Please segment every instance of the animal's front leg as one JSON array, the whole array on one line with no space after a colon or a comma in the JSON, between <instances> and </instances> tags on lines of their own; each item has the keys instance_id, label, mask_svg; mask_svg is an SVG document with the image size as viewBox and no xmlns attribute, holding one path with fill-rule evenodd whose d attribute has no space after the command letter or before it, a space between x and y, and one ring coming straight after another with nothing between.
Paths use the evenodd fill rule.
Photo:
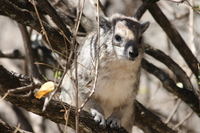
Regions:
<instances>
[{"instance_id":1,"label":"animal's front leg","mask_svg":"<svg viewBox=\"0 0 200 133\"><path fill-rule=\"evenodd\" d=\"M127 131L131 133L134 119L134 103L131 101L135 101L131 99L129 103L128 103L122 107L117 108L119 109L114 110L112 114L107 118L107 125L108 125L112 128L117 128L124 127Z\"/></svg>"},{"instance_id":2,"label":"animal's front leg","mask_svg":"<svg viewBox=\"0 0 200 133\"><path fill-rule=\"evenodd\" d=\"M106 123L103 110L100 105L96 102L94 100L90 99L86 105L88 106L86 107L89 107L91 114L94 118L95 122L100 123L98 124L104 128L106 127Z\"/></svg>"},{"instance_id":3,"label":"animal's front leg","mask_svg":"<svg viewBox=\"0 0 200 133\"><path fill-rule=\"evenodd\" d=\"M107 125L108 125L112 128L117 128L115 127L120 128L121 126L121 122L122 114L120 109L118 109L114 111L107 119Z\"/></svg>"}]
</instances>

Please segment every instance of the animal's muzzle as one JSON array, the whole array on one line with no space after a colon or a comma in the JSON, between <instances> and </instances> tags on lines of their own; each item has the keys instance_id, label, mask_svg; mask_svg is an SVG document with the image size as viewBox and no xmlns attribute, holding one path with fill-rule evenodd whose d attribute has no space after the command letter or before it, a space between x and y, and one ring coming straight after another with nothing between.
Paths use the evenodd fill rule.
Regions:
<instances>
[{"instance_id":1,"label":"animal's muzzle","mask_svg":"<svg viewBox=\"0 0 200 133\"><path fill-rule=\"evenodd\" d=\"M134 51L131 50L128 52L129 56L129 57L131 60L136 58L138 55L138 51Z\"/></svg>"},{"instance_id":2,"label":"animal's muzzle","mask_svg":"<svg viewBox=\"0 0 200 133\"><path fill-rule=\"evenodd\" d=\"M138 48L134 47L129 47L127 50L128 59L130 60L134 60L137 56L138 58L139 53Z\"/></svg>"}]
</instances>

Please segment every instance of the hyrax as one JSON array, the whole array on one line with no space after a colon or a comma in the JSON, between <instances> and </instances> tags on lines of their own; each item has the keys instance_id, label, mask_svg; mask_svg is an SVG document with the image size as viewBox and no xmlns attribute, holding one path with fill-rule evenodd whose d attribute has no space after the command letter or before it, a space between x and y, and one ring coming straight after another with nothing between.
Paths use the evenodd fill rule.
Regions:
<instances>
[{"instance_id":1,"label":"hyrax","mask_svg":"<svg viewBox=\"0 0 200 133\"><path fill-rule=\"evenodd\" d=\"M119 127L123 126L127 131L131 132L134 120L134 103L138 90L140 78L140 66L144 51L142 41L142 34L145 32L149 25L149 22L143 23L138 22L135 18L131 17L127 17L119 14L115 14L110 17L100 17L100 44L98 38L98 32L93 32L86 37L84 43L80 46L77 59L78 65L77 69L78 85L78 90L79 104L81 105L88 97L92 89L94 84L95 74L95 63L99 57L98 73L96 85L94 93L86 104L84 108L86 111L90 112L96 122L99 122L101 126ZM72 74L72 79L75 78L75 68L72 67L71 73L70 71L66 75L62 85L61 97L62 101L75 105L75 84L73 80L69 77L70 73Z\"/></svg>"}]
</instances>

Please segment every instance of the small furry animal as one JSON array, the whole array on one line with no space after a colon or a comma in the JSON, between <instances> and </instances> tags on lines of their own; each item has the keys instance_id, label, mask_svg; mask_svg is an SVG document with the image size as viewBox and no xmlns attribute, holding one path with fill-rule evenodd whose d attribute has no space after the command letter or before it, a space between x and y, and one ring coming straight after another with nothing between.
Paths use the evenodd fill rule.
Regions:
<instances>
[{"instance_id":1,"label":"small furry animal","mask_svg":"<svg viewBox=\"0 0 200 133\"><path fill-rule=\"evenodd\" d=\"M128 132L131 132L134 120L134 102L138 91L140 78L140 66L143 55L144 50L142 42L142 35L146 30L149 26L149 22L141 23L134 18L125 16L120 14L115 14L110 17L100 17L100 43L98 43L98 35L97 31L91 33L86 37L84 42L79 49L77 61L78 63L77 70L79 98L79 104L81 105L88 97L92 89L94 84L95 74L95 63L98 57L99 58L98 75L95 89L94 93L86 104L84 108L86 111L90 112L96 122L103 126L109 125L111 127L119 127L123 126ZM66 74L62 86L61 96L62 101L75 104L75 85L73 80ZM75 76L75 69L72 67L71 73L73 79ZM71 72L69 70L68 74Z\"/></svg>"}]
</instances>

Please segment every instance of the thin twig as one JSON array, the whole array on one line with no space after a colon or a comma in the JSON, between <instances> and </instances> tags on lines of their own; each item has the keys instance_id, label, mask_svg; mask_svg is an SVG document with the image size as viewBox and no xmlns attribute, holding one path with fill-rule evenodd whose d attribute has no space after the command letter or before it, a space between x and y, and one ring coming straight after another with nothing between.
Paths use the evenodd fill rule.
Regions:
<instances>
[{"instance_id":1,"label":"thin twig","mask_svg":"<svg viewBox=\"0 0 200 133\"><path fill-rule=\"evenodd\" d=\"M168 1L179 4L184 3L189 6L195 11L199 14L200 14L200 13L199 9L195 8L188 0L166 0Z\"/></svg>"},{"instance_id":2,"label":"thin twig","mask_svg":"<svg viewBox=\"0 0 200 133\"><path fill-rule=\"evenodd\" d=\"M53 96L57 91L60 87L63 80L65 73L66 75L67 69L66 69L65 69L65 70L62 77L61 78L61 79L58 85L54 91L50 93L49 97L46 97L43 108L42 110L45 111L46 107L52 98ZM34 8L36 12L38 18L41 26L42 27L42 31L45 36L45 37L53 53L55 54L53 51L54 51L52 47L50 46L52 46L46 33L46 31L40 18L40 15L39 14L36 6L34 0L32 0L32 4L34 5ZM64 69L63 65L62 64L56 55L54 56L56 57L58 62L63 69ZM70 60L72 56L72 53L69 58ZM68 65L66 65L66 67L67 68Z\"/></svg>"},{"instance_id":3,"label":"thin twig","mask_svg":"<svg viewBox=\"0 0 200 133\"><path fill-rule=\"evenodd\" d=\"M27 94L11 94L13 93L9 94L10 96L21 97L21 98L24 97L30 97L32 93L31 89Z\"/></svg>"},{"instance_id":4,"label":"thin twig","mask_svg":"<svg viewBox=\"0 0 200 133\"><path fill-rule=\"evenodd\" d=\"M166 0L172 2L173 2L178 4L183 3L187 0Z\"/></svg>"},{"instance_id":5,"label":"thin twig","mask_svg":"<svg viewBox=\"0 0 200 133\"><path fill-rule=\"evenodd\" d=\"M41 0L35 0L40 7L41 9L42 7L44 11L45 10L50 17L51 17L53 21L57 26L60 31L61 32L62 32L66 40L70 43L70 37L72 36L70 31L68 29L63 21L57 13L56 11L47 0L39 1Z\"/></svg>"},{"instance_id":6,"label":"thin twig","mask_svg":"<svg viewBox=\"0 0 200 133\"><path fill-rule=\"evenodd\" d=\"M57 89L52 90L54 91L50 93L49 97L46 97L45 100L42 111L45 111L47 106L56 92L57 92L61 85L65 75L67 73L67 69L65 69L61 78L59 82L57 87L55 88Z\"/></svg>"},{"instance_id":7,"label":"thin twig","mask_svg":"<svg viewBox=\"0 0 200 133\"><path fill-rule=\"evenodd\" d=\"M188 25L188 35L189 35L188 39L188 43L190 47L190 48L194 55L196 55L196 50L197 52L194 42L194 10L193 9L189 7L189 11L188 22L189 27ZM193 0L188 0L193 3L194 3Z\"/></svg>"},{"instance_id":8,"label":"thin twig","mask_svg":"<svg viewBox=\"0 0 200 133\"><path fill-rule=\"evenodd\" d=\"M59 102L60 102L64 109L65 113L64 114L64 118L66 122L64 128L63 133L67 133L67 127L70 113L71 107L71 105L69 109L66 108L62 100L56 95L57 98Z\"/></svg>"},{"instance_id":9,"label":"thin twig","mask_svg":"<svg viewBox=\"0 0 200 133\"><path fill-rule=\"evenodd\" d=\"M6 97L7 96L9 95L10 91L9 89L0 100L1 103Z\"/></svg>"},{"instance_id":10,"label":"thin twig","mask_svg":"<svg viewBox=\"0 0 200 133\"><path fill-rule=\"evenodd\" d=\"M32 80L30 85L19 87L12 89L7 90L9 91L9 95L20 97L27 97L31 96L32 92L32 90L36 88L41 86L41 84L39 83L35 84L33 80ZM30 91L28 93L24 94L19 94L21 91L21 93L26 91Z\"/></svg>"},{"instance_id":11,"label":"thin twig","mask_svg":"<svg viewBox=\"0 0 200 133\"><path fill-rule=\"evenodd\" d=\"M39 62L35 62L34 64L40 65L47 66L54 69L58 71L63 71L63 69L59 69L58 67L55 67L51 65L45 63Z\"/></svg>"},{"instance_id":12,"label":"thin twig","mask_svg":"<svg viewBox=\"0 0 200 133\"><path fill-rule=\"evenodd\" d=\"M17 133L21 126L20 122L17 127L13 133Z\"/></svg>"},{"instance_id":13,"label":"thin twig","mask_svg":"<svg viewBox=\"0 0 200 133\"><path fill-rule=\"evenodd\" d=\"M191 112L187 114L185 118L177 124L175 126L175 130L177 128L185 122L194 112L195 111L191 111Z\"/></svg>"},{"instance_id":14,"label":"thin twig","mask_svg":"<svg viewBox=\"0 0 200 133\"><path fill-rule=\"evenodd\" d=\"M33 5L37 16L40 24L41 26L42 32L46 39L50 47L50 48L56 59L62 68L64 68L62 64L56 55L53 51L54 51L48 36L45 28L43 24L40 16L38 12L38 10L35 3L35 0L31 0L31 1Z\"/></svg>"},{"instance_id":15,"label":"thin twig","mask_svg":"<svg viewBox=\"0 0 200 133\"><path fill-rule=\"evenodd\" d=\"M79 109L79 112L82 111L82 110L85 105L89 100L93 94L94 94L97 82L98 74L99 60L99 58L100 54L99 56L100 52L100 31L99 22L100 24L99 15L99 0L97 0L97 12L98 16L97 14L98 26L98 44L97 48L98 52L97 50L97 56L95 64L95 75L93 87L88 97L87 98L82 104Z\"/></svg>"},{"instance_id":16,"label":"thin twig","mask_svg":"<svg viewBox=\"0 0 200 133\"><path fill-rule=\"evenodd\" d=\"M82 6L80 6L80 0L79 1L79 2L77 10L78 11L77 14L78 17L74 27L75 27L75 29L73 33L72 49L72 50L74 53L75 57L74 61L75 71L75 78L74 83L75 81L75 88L76 100L75 104L76 102L76 117L75 115L76 121L76 133L79 133L79 119L78 104L79 106L78 100L79 102L78 98L79 100L78 91L78 83L77 68L77 45L75 45L76 43L76 39L80 23L83 12L83 11L85 0L82 1Z\"/></svg>"},{"instance_id":17,"label":"thin twig","mask_svg":"<svg viewBox=\"0 0 200 133\"><path fill-rule=\"evenodd\" d=\"M141 64L143 69L152 74L156 76L162 83L164 88L170 92L177 96L182 100L200 117L199 102L198 98L194 92L183 87L184 88L179 88L173 80L164 72L160 69L154 65L148 62L147 60L143 59Z\"/></svg>"},{"instance_id":18,"label":"thin twig","mask_svg":"<svg viewBox=\"0 0 200 133\"><path fill-rule=\"evenodd\" d=\"M101 2L99 1L99 3L97 3L97 1L95 2L95 0L89 0L90 1L90 3L93 9L96 10L98 5L99 6L102 12L106 17L107 15L105 11L105 9ZM96 14L96 17L98 17L98 13ZM97 3L97 4L96 3Z\"/></svg>"},{"instance_id":19,"label":"thin twig","mask_svg":"<svg viewBox=\"0 0 200 133\"><path fill-rule=\"evenodd\" d=\"M69 60L72 62L75 62L75 60L71 58L70 60L69 58L68 56L61 53L55 50L53 51L55 52L61 56L65 57L64 58ZM77 61L76 60L77 63L89 71L94 74L97 74L95 72L85 66L81 63ZM38 62L35 62L35 64L45 65L53 68L58 70L62 71L62 70L47 64L42 63Z\"/></svg>"},{"instance_id":20,"label":"thin twig","mask_svg":"<svg viewBox=\"0 0 200 133\"><path fill-rule=\"evenodd\" d=\"M17 93L26 91L31 90L37 87L38 87L40 86L36 86L31 83L30 85L20 87L12 89L10 89L10 93Z\"/></svg>"},{"instance_id":21,"label":"thin twig","mask_svg":"<svg viewBox=\"0 0 200 133\"><path fill-rule=\"evenodd\" d=\"M170 114L167 119L164 123L168 124L177 110L181 102L181 100L179 98L178 101L177 100L176 104Z\"/></svg>"}]
</instances>

